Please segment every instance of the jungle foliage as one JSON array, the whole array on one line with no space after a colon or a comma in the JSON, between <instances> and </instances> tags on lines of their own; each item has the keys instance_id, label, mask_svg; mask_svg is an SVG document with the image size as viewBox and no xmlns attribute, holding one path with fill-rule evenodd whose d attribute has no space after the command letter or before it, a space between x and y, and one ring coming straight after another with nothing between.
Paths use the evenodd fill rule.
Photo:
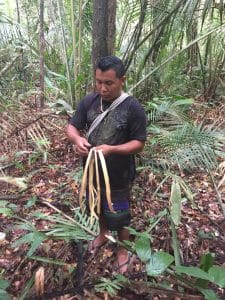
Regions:
<instances>
[{"instance_id":1,"label":"jungle foliage","mask_svg":"<svg viewBox=\"0 0 225 300\"><path fill-rule=\"evenodd\" d=\"M214 264L214 255L210 253L202 255L199 267L183 266L177 236L177 231L182 221L182 203L185 198L193 208L196 204L193 191L182 176L183 173L205 172L212 182L222 217L225 213L225 209L220 190L225 181L224 154L225 144L224 121L224 92L225 81L224 18L225 8L222 0L143 0L124 0L117 2L115 54L123 59L127 72L127 90L134 94L144 105L148 120L148 138L143 156L139 157L139 170L149 170L160 177L161 182L154 191L153 197L157 195L162 187L168 183L170 187L167 209L150 220L149 228L144 232L137 232L134 228L129 228L135 240L126 245L130 252L135 253L145 266L145 272L150 279L145 285L155 289L157 280L164 276L161 284L168 293L170 289L168 277L178 281L179 291L186 287L203 295L207 299L218 299L212 284L218 288L224 289L224 268ZM14 7L0 0L0 112L2 121L0 125L0 181L18 187L20 195L26 190L36 171L23 175L25 160L29 167L38 162L46 166L52 157L58 158L53 149L59 136L63 139L63 129L67 118L73 113L80 98L92 90L93 80L93 69L91 60L93 7L91 1L83 0L44 0L44 38L45 108L39 111L41 97L40 80L40 1L17 0ZM50 239L56 240L75 241L89 240L98 233L97 225L89 222L87 215L77 209L73 211L72 217L64 214L51 205L56 214L46 217L43 213L31 214L22 219L16 215L16 206L5 199L0 202L0 215L16 218L16 228L26 233L14 243L13 247L28 244L27 258L51 264L64 265L64 262L35 255L41 244ZM173 244L173 253L153 250L151 232L162 218L166 218L169 223ZM96 291L114 295L124 286L131 286L123 275L110 279L101 278L95 285ZM38 230L33 223L34 220L47 220L52 224L45 230ZM0 278L0 295L8 299L7 289L9 285L8 281ZM220 109L215 120L207 118L208 110L219 105ZM21 294L21 300L28 293L35 280L32 276ZM15 166L21 177L12 176L7 172L9 164ZM37 199L33 197L25 204L25 210L35 206ZM216 170L221 173L221 182L217 182L214 175ZM197 115L200 110L204 115ZM72 177L80 183L76 176ZM47 202L41 204L50 206Z\"/></svg>"}]
</instances>

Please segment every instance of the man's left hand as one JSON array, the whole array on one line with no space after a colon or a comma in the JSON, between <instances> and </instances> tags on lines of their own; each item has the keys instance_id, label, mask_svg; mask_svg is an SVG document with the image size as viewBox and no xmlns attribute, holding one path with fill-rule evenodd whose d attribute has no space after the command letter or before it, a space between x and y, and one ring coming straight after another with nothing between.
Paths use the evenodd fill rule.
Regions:
<instances>
[{"instance_id":1,"label":"man's left hand","mask_svg":"<svg viewBox=\"0 0 225 300\"><path fill-rule=\"evenodd\" d=\"M104 156L108 156L112 154L113 152L113 146L105 144L101 145L99 145L94 148L97 150L101 150Z\"/></svg>"}]
</instances>

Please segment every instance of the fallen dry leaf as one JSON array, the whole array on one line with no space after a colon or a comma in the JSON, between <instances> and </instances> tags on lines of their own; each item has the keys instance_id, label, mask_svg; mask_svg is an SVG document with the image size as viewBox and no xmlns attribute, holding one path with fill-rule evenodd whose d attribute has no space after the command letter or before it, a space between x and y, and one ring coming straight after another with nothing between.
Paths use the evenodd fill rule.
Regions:
<instances>
[{"instance_id":1,"label":"fallen dry leaf","mask_svg":"<svg viewBox=\"0 0 225 300\"><path fill-rule=\"evenodd\" d=\"M44 269L45 268L41 267L36 271L35 276L35 288L37 295L43 295L44 291Z\"/></svg>"}]
</instances>

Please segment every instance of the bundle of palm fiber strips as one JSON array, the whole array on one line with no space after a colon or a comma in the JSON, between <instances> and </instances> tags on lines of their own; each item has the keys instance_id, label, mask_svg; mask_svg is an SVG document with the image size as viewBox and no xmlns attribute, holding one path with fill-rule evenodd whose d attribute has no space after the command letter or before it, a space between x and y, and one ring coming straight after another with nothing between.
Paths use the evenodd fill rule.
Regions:
<instances>
[{"instance_id":1,"label":"bundle of palm fiber strips","mask_svg":"<svg viewBox=\"0 0 225 300\"><path fill-rule=\"evenodd\" d=\"M86 208L84 197L85 192L86 194L86 189L88 189L89 196L88 199L88 204L90 215L91 223L94 219L99 219L101 208L101 192L99 172L99 162L101 167L105 184L106 192L106 197L108 204L108 206L111 212L115 212L111 200L111 191L110 186L109 177L104 156L101 150L97 150L93 147L90 151L86 161L81 185L81 189L79 197L79 203L82 210L85 206Z\"/></svg>"}]
</instances>

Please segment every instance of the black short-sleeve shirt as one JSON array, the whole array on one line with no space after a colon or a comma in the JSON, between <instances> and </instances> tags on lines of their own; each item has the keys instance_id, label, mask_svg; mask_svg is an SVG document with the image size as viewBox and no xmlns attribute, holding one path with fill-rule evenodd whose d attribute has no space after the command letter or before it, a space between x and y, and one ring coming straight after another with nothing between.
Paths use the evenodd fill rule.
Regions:
<instances>
[{"instance_id":1,"label":"black short-sleeve shirt","mask_svg":"<svg viewBox=\"0 0 225 300\"><path fill-rule=\"evenodd\" d=\"M113 145L123 144L132 140L146 141L146 117L144 109L138 101L134 97L130 96L107 115L101 123L97 126L89 137L88 141L93 146L104 144ZM135 174L135 163L133 155L123 155L113 154L106 158L106 162L110 180L111 190L125 189L134 178ZM101 108L100 95L96 93L87 96L81 100L74 115L70 120L70 124L74 126L79 130L88 130L88 129L93 121L101 112ZM104 110L108 108L111 103L104 100L102 104Z\"/></svg>"}]
</instances>

